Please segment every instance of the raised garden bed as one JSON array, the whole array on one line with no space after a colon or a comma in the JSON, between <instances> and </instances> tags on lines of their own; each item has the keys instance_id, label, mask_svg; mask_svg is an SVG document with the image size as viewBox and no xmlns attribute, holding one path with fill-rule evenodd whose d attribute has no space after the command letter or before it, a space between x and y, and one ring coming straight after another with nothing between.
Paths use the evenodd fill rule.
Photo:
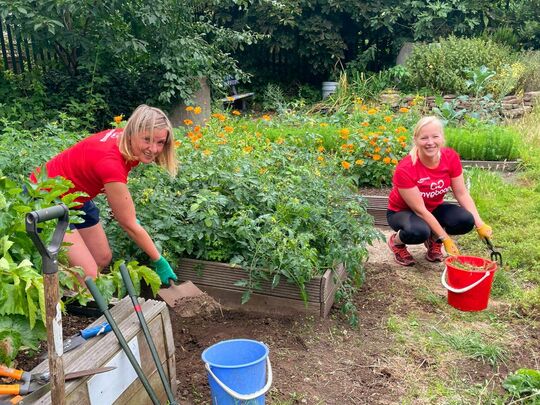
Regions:
<instances>
[{"instance_id":1,"label":"raised garden bed","mask_svg":"<svg viewBox=\"0 0 540 405\"><path fill-rule=\"evenodd\" d=\"M200 288L226 307L250 311L274 314L311 314L323 317L327 316L334 302L335 293L347 276L344 266L339 266L335 271L327 270L324 275L315 277L305 285L309 300L305 303L301 298L299 288L295 285L282 280L276 288L271 288L271 282L262 281L262 290L254 292L247 303L241 305L241 298L245 288L234 285L237 281L247 278L247 273L241 267L234 267L223 263L190 259L182 259L179 265L177 273L181 281L191 280Z\"/></svg>"},{"instance_id":2,"label":"raised garden bed","mask_svg":"<svg viewBox=\"0 0 540 405\"><path fill-rule=\"evenodd\" d=\"M489 170L496 171L500 171L509 172L516 171L519 165L519 161L494 161L472 160L462 160L462 165L465 167L477 167Z\"/></svg>"}]
</instances>

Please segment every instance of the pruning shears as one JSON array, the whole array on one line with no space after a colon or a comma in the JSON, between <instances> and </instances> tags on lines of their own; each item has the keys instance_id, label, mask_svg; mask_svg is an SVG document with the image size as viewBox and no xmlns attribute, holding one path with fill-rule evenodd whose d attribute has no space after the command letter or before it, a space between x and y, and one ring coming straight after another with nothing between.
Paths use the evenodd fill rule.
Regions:
<instances>
[{"instance_id":1,"label":"pruning shears","mask_svg":"<svg viewBox=\"0 0 540 405\"><path fill-rule=\"evenodd\" d=\"M502 268L503 264L503 259L501 253L495 249L490 239L486 237L483 238L483 239L490 251L490 258L491 260L497 262Z\"/></svg>"},{"instance_id":2,"label":"pruning shears","mask_svg":"<svg viewBox=\"0 0 540 405\"><path fill-rule=\"evenodd\" d=\"M24 395L32 393L43 388L49 388L51 376L49 372L37 373L32 374L23 370L10 368L2 365L0 365L0 376L10 378L19 382L18 383L10 384L0 384L0 395ZM103 367L101 368L97 368L73 372L65 374L65 380L70 380L101 373L113 370L117 367ZM13 404L18 402L9 401Z\"/></svg>"}]
</instances>

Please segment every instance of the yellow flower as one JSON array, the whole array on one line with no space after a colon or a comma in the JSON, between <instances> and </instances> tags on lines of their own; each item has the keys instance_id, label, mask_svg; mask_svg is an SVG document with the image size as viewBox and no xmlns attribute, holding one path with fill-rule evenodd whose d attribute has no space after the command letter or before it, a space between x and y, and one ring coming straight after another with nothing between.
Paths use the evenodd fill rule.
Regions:
<instances>
[{"instance_id":1,"label":"yellow flower","mask_svg":"<svg viewBox=\"0 0 540 405\"><path fill-rule=\"evenodd\" d=\"M262 133L260 132L255 132L255 136L258 138L260 138L262 135Z\"/></svg>"},{"instance_id":2,"label":"yellow flower","mask_svg":"<svg viewBox=\"0 0 540 405\"><path fill-rule=\"evenodd\" d=\"M176 140L174 143L174 146L177 148L181 146L182 142L180 140Z\"/></svg>"},{"instance_id":3,"label":"yellow flower","mask_svg":"<svg viewBox=\"0 0 540 405\"><path fill-rule=\"evenodd\" d=\"M390 164L391 160L391 158L389 157L385 157L383 160L384 163L386 164Z\"/></svg>"},{"instance_id":4,"label":"yellow flower","mask_svg":"<svg viewBox=\"0 0 540 405\"><path fill-rule=\"evenodd\" d=\"M324 161L324 157L319 155L317 158L317 159L319 162L323 162Z\"/></svg>"},{"instance_id":5,"label":"yellow flower","mask_svg":"<svg viewBox=\"0 0 540 405\"><path fill-rule=\"evenodd\" d=\"M350 134L350 130L347 128L343 128L339 130L339 133L342 139L347 139Z\"/></svg>"},{"instance_id":6,"label":"yellow flower","mask_svg":"<svg viewBox=\"0 0 540 405\"><path fill-rule=\"evenodd\" d=\"M329 124L324 122L323 122L319 124L321 125L319 126L324 127L328 127Z\"/></svg>"},{"instance_id":7,"label":"yellow flower","mask_svg":"<svg viewBox=\"0 0 540 405\"><path fill-rule=\"evenodd\" d=\"M385 116L384 118L385 122L390 123L392 121L392 117L390 116Z\"/></svg>"},{"instance_id":8,"label":"yellow flower","mask_svg":"<svg viewBox=\"0 0 540 405\"><path fill-rule=\"evenodd\" d=\"M351 165L350 163L346 161L342 161L341 164L342 167L346 170L348 170L349 169Z\"/></svg>"},{"instance_id":9,"label":"yellow flower","mask_svg":"<svg viewBox=\"0 0 540 405\"><path fill-rule=\"evenodd\" d=\"M373 114L377 113L377 109L373 108L370 109L366 112L370 115L374 115Z\"/></svg>"},{"instance_id":10,"label":"yellow flower","mask_svg":"<svg viewBox=\"0 0 540 405\"><path fill-rule=\"evenodd\" d=\"M362 127L368 127L370 125L369 122L365 121L360 124Z\"/></svg>"},{"instance_id":11,"label":"yellow flower","mask_svg":"<svg viewBox=\"0 0 540 405\"><path fill-rule=\"evenodd\" d=\"M399 110L400 113L405 113L409 112L409 109L405 107L401 107Z\"/></svg>"},{"instance_id":12,"label":"yellow flower","mask_svg":"<svg viewBox=\"0 0 540 405\"><path fill-rule=\"evenodd\" d=\"M251 146L245 146L244 148L243 146L243 150L245 153L249 153L253 151L253 147Z\"/></svg>"},{"instance_id":13,"label":"yellow flower","mask_svg":"<svg viewBox=\"0 0 540 405\"><path fill-rule=\"evenodd\" d=\"M237 116L241 115L240 111L236 110L234 110L230 113L232 114L236 116Z\"/></svg>"},{"instance_id":14,"label":"yellow flower","mask_svg":"<svg viewBox=\"0 0 540 405\"><path fill-rule=\"evenodd\" d=\"M118 115L120 116L116 116L114 117L114 121L116 124L120 124L121 123L123 119L123 115Z\"/></svg>"},{"instance_id":15,"label":"yellow flower","mask_svg":"<svg viewBox=\"0 0 540 405\"><path fill-rule=\"evenodd\" d=\"M386 130L386 126L382 125L378 126L378 129L382 131L385 131Z\"/></svg>"},{"instance_id":16,"label":"yellow flower","mask_svg":"<svg viewBox=\"0 0 540 405\"><path fill-rule=\"evenodd\" d=\"M208 156L212 153L209 149L205 149L202 153L206 156Z\"/></svg>"},{"instance_id":17,"label":"yellow flower","mask_svg":"<svg viewBox=\"0 0 540 405\"><path fill-rule=\"evenodd\" d=\"M259 174L263 175L264 174L268 171L268 168L263 168L265 167L259 169Z\"/></svg>"},{"instance_id":18,"label":"yellow flower","mask_svg":"<svg viewBox=\"0 0 540 405\"><path fill-rule=\"evenodd\" d=\"M189 112L194 110L194 107L192 106L188 106L184 109Z\"/></svg>"},{"instance_id":19,"label":"yellow flower","mask_svg":"<svg viewBox=\"0 0 540 405\"><path fill-rule=\"evenodd\" d=\"M355 164L360 166L361 165L362 165L364 164L364 160L363 159L359 159L355 161Z\"/></svg>"},{"instance_id":20,"label":"yellow flower","mask_svg":"<svg viewBox=\"0 0 540 405\"><path fill-rule=\"evenodd\" d=\"M372 159L376 161L380 160L381 158L382 157L378 154L376 154L372 156Z\"/></svg>"},{"instance_id":21,"label":"yellow flower","mask_svg":"<svg viewBox=\"0 0 540 405\"><path fill-rule=\"evenodd\" d=\"M193 124L193 121L190 119L184 119L184 124L188 126Z\"/></svg>"},{"instance_id":22,"label":"yellow flower","mask_svg":"<svg viewBox=\"0 0 540 405\"><path fill-rule=\"evenodd\" d=\"M320 152L324 152L325 151L325 147L324 146L320 146L316 149Z\"/></svg>"},{"instance_id":23,"label":"yellow flower","mask_svg":"<svg viewBox=\"0 0 540 405\"><path fill-rule=\"evenodd\" d=\"M396 160L395 158L391 160L392 164L397 165L398 163L397 158Z\"/></svg>"},{"instance_id":24,"label":"yellow flower","mask_svg":"<svg viewBox=\"0 0 540 405\"><path fill-rule=\"evenodd\" d=\"M283 144L284 142L284 138L280 137L274 141L278 144Z\"/></svg>"},{"instance_id":25,"label":"yellow flower","mask_svg":"<svg viewBox=\"0 0 540 405\"><path fill-rule=\"evenodd\" d=\"M264 114L263 116L262 114L262 119L266 121L269 121L271 119L270 115Z\"/></svg>"},{"instance_id":26,"label":"yellow flower","mask_svg":"<svg viewBox=\"0 0 540 405\"><path fill-rule=\"evenodd\" d=\"M356 104L362 104L363 102L364 101L360 98L356 98L355 101Z\"/></svg>"},{"instance_id":27,"label":"yellow flower","mask_svg":"<svg viewBox=\"0 0 540 405\"><path fill-rule=\"evenodd\" d=\"M232 133L234 130L235 129L231 126L226 126L223 128L225 132Z\"/></svg>"},{"instance_id":28,"label":"yellow flower","mask_svg":"<svg viewBox=\"0 0 540 405\"><path fill-rule=\"evenodd\" d=\"M397 133L407 132L407 129L405 127L401 126L400 126L396 128L395 131Z\"/></svg>"},{"instance_id":29,"label":"yellow flower","mask_svg":"<svg viewBox=\"0 0 540 405\"><path fill-rule=\"evenodd\" d=\"M201 107L199 106L195 106L193 110L194 114L198 114L197 115L201 113L202 111Z\"/></svg>"}]
</instances>

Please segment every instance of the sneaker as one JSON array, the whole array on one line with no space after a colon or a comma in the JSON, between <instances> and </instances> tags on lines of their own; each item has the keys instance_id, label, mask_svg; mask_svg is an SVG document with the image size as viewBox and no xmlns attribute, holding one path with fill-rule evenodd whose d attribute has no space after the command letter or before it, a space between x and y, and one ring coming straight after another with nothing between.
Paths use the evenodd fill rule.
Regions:
<instances>
[{"instance_id":1,"label":"sneaker","mask_svg":"<svg viewBox=\"0 0 540 405\"><path fill-rule=\"evenodd\" d=\"M427 251L425 255L426 260L430 261L431 262L439 262L443 261L443 255L442 250L441 250L443 245L442 243L438 243L434 241L430 236L427 241L424 242L425 247L426 245Z\"/></svg>"},{"instance_id":2,"label":"sneaker","mask_svg":"<svg viewBox=\"0 0 540 405\"><path fill-rule=\"evenodd\" d=\"M405 266L410 266L415 264L415 260L409 252L404 244L400 245L395 244L394 239L395 241L396 234L393 234L388 241L388 245L390 249L394 254L395 261L399 264Z\"/></svg>"}]
</instances>

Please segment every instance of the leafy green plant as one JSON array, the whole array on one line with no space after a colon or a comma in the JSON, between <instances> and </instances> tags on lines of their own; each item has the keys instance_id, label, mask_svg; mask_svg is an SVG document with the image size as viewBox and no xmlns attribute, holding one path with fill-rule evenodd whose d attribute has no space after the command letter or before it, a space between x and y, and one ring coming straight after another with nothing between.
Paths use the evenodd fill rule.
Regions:
<instances>
[{"instance_id":1,"label":"leafy green plant","mask_svg":"<svg viewBox=\"0 0 540 405\"><path fill-rule=\"evenodd\" d=\"M33 327L30 326L28 318L21 315L12 315L6 316L0 316L0 363L10 366L22 347L37 351L39 348L39 343L46 338L46 330L43 324L39 323Z\"/></svg>"},{"instance_id":2,"label":"leafy green plant","mask_svg":"<svg viewBox=\"0 0 540 405\"><path fill-rule=\"evenodd\" d=\"M514 373L509 375L502 383L503 387L513 395L519 398L525 396L540 396L540 371L532 369L519 369Z\"/></svg>"},{"instance_id":3,"label":"leafy green plant","mask_svg":"<svg viewBox=\"0 0 540 405\"><path fill-rule=\"evenodd\" d=\"M519 150L521 145L520 136L516 131L508 127L497 126L493 125L475 125L477 126L449 127L445 129L446 144L456 150L460 155L462 159L473 160L501 161L508 160L516 160L519 156Z\"/></svg>"}]
</instances>

